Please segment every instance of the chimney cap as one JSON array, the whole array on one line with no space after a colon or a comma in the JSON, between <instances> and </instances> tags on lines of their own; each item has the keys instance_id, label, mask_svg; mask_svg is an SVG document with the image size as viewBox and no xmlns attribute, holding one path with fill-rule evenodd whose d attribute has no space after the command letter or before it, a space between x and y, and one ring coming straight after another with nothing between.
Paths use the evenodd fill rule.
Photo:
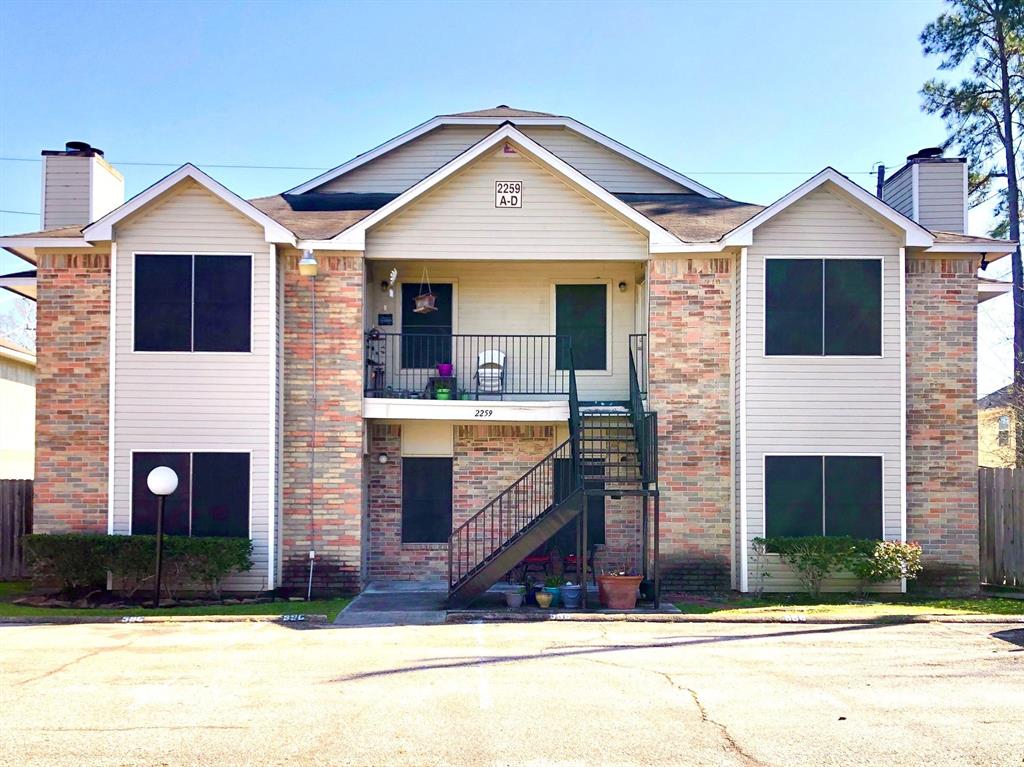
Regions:
<instances>
[{"instance_id":1,"label":"chimney cap","mask_svg":"<svg viewBox=\"0 0 1024 767\"><path fill-rule=\"evenodd\" d=\"M922 160L942 158L944 151L942 147L927 147L921 149L914 153L907 156L907 162L909 163L918 160Z\"/></svg>"},{"instance_id":2,"label":"chimney cap","mask_svg":"<svg viewBox=\"0 0 1024 767\"><path fill-rule=\"evenodd\" d=\"M88 142L80 141L67 141L64 150L42 150L42 156L74 156L91 157L96 156L103 157L105 153L101 149L91 146Z\"/></svg>"}]
</instances>

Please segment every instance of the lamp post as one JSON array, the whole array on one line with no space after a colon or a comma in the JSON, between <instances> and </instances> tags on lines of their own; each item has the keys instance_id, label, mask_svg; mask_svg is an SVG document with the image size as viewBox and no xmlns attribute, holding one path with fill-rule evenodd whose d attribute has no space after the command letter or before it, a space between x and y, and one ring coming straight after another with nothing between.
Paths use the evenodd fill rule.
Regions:
<instances>
[{"instance_id":1,"label":"lamp post","mask_svg":"<svg viewBox=\"0 0 1024 767\"><path fill-rule=\"evenodd\" d=\"M158 608L160 604L160 597L162 565L163 531L164 510L166 497L174 493L178 485L178 476L170 467L161 466L152 470L147 477L147 485L150 491L158 497L158 508L156 530L157 547L156 552L156 562L155 585L153 607Z\"/></svg>"}]
</instances>

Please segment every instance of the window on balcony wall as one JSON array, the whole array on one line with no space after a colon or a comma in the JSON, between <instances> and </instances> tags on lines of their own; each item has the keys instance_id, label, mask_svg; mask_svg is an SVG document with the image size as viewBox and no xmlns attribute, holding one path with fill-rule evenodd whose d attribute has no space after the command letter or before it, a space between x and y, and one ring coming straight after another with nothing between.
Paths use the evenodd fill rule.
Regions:
<instances>
[{"instance_id":1,"label":"window on balcony wall","mask_svg":"<svg viewBox=\"0 0 1024 767\"><path fill-rule=\"evenodd\" d=\"M415 313L415 300L422 290L418 283L403 283L401 287L402 308L401 317L401 367L409 369L430 369L441 363L452 363L453 307L453 285L449 283L432 283L431 290L436 297L436 311L425 313Z\"/></svg>"},{"instance_id":2,"label":"window on balcony wall","mask_svg":"<svg viewBox=\"0 0 1024 767\"><path fill-rule=\"evenodd\" d=\"M134 289L134 350L139 351L172 352L249 352L251 347L252 257L247 255L136 254L135 258Z\"/></svg>"},{"instance_id":3,"label":"window on balcony wall","mask_svg":"<svg viewBox=\"0 0 1024 767\"><path fill-rule=\"evenodd\" d=\"M860 538L881 539L883 531L882 460L880 456L776 456L765 456L764 473L764 494L766 533L767 537L830 536L850 536Z\"/></svg>"},{"instance_id":4,"label":"window on balcony wall","mask_svg":"<svg viewBox=\"0 0 1024 767\"><path fill-rule=\"evenodd\" d=\"M604 284L560 284L555 286L555 335L567 338L571 344L572 356L576 370L607 370L608 285ZM569 349L565 343L559 343L556 352L557 370L569 369Z\"/></svg>"},{"instance_id":5,"label":"window on balcony wall","mask_svg":"<svg viewBox=\"0 0 1024 767\"><path fill-rule=\"evenodd\" d=\"M772 356L880 356L882 352L881 259L775 259L765 261L765 354Z\"/></svg>"},{"instance_id":6,"label":"window on balcony wall","mask_svg":"<svg viewBox=\"0 0 1024 767\"><path fill-rule=\"evenodd\" d=\"M999 446L1008 446L1010 443L1010 419L1009 415L1002 415L998 417L998 436L997 438Z\"/></svg>"},{"instance_id":7,"label":"window on balcony wall","mask_svg":"<svg viewBox=\"0 0 1024 767\"><path fill-rule=\"evenodd\" d=\"M168 466L176 472L179 482L177 490L165 501L164 532L170 535L248 537L250 508L250 457L248 453L208 452L135 452L132 457L132 533L137 534L155 534L158 500L147 488L148 473L158 466Z\"/></svg>"}]
</instances>

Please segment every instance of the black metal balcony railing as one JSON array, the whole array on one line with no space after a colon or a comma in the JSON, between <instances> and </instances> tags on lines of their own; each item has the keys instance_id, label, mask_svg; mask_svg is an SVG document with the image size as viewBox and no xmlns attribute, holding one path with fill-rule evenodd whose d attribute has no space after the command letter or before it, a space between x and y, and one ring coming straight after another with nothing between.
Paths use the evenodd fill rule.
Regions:
<instances>
[{"instance_id":1,"label":"black metal balcony railing","mask_svg":"<svg viewBox=\"0 0 1024 767\"><path fill-rule=\"evenodd\" d=\"M366 334L366 396L408 399L499 399L507 397L568 397L570 374L559 362L571 353L571 341L567 336L544 335L461 335L434 335L403 333L383 333L372 331Z\"/></svg>"},{"instance_id":2,"label":"black metal balcony railing","mask_svg":"<svg viewBox=\"0 0 1024 767\"><path fill-rule=\"evenodd\" d=\"M635 368L635 377L639 387L639 393L645 397L648 391L648 359L647 334L631 334L629 337L629 350L630 358Z\"/></svg>"}]
</instances>

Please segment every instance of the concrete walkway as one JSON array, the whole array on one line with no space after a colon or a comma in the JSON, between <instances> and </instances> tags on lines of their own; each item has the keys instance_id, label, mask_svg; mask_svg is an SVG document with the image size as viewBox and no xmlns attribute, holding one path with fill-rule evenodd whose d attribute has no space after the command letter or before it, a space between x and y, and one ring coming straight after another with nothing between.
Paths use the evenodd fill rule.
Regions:
<instances>
[{"instance_id":1,"label":"concrete walkway","mask_svg":"<svg viewBox=\"0 0 1024 767\"><path fill-rule=\"evenodd\" d=\"M348 626L429 625L445 623L446 613L447 585L442 579L400 582L371 582L336 618L335 625Z\"/></svg>"}]
</instances>

